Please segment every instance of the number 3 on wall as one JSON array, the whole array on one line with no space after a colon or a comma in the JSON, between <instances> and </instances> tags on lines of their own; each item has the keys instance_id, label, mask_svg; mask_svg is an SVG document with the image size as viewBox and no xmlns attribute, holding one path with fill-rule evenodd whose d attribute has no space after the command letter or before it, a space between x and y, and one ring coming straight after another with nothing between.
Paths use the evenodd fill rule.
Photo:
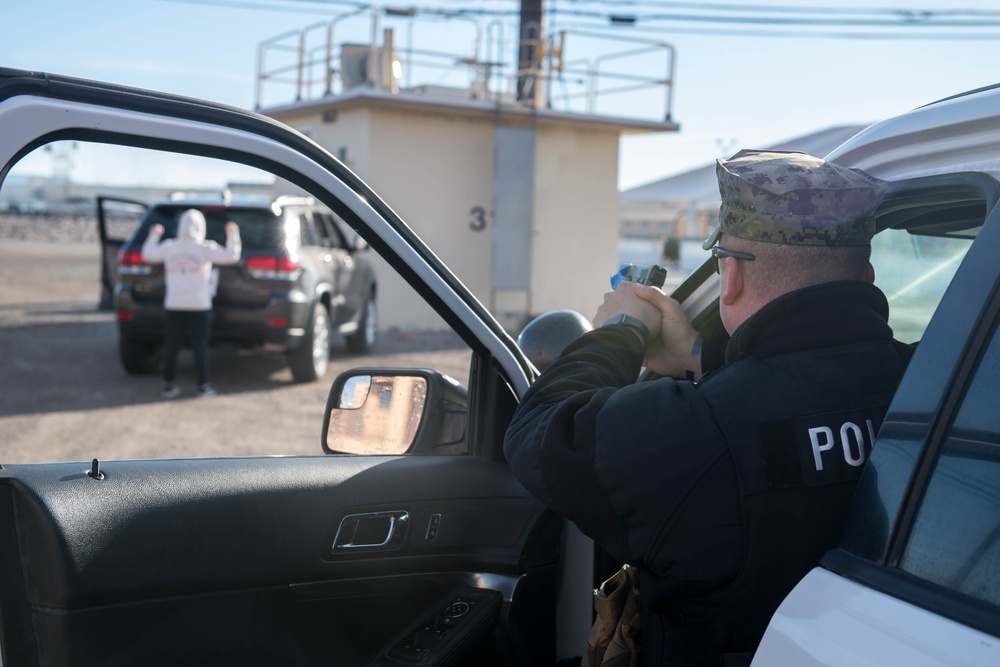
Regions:
<instances>
[{"instance_id":1,"label":"number 3 on wall","mask_svg":"<svg viewBox=\"0 0 1000 667\"><path fill-rule=\"evenodd\" d=\"M470 211L471 219L469 223L469 228L476 232L482 231L487 227L486 213L487 213L484 207L480 206L474 206Z\"/></svg>"}]
</instances>

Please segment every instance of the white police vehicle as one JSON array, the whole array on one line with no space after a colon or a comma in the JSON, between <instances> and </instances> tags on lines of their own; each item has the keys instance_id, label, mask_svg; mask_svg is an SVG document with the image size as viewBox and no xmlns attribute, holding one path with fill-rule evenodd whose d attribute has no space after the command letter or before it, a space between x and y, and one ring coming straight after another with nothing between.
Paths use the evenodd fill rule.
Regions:
<instances>
[{"instance_id":1,"label":"white police vehicle","mask_svg":"<svg viewBox=\"0 0 1000 667\"><path fill-rule=\"evenodd\" d=\"M313 141L257 114L153 92L42 74L0 69L0 181L27 152L58 140L97 142L209 157L277 173L327 206L359 233L469 347L467 375L459 385L451 368L359 369L335 380L323 430L326 448L356 455L10 464L0 460L0 649L4 666L180 664L337 665L550 665L583 649L590 623L589 595L596 573L588 549L566 544L563 521L536 502L511 475L502 456L503 430L536 372L508 334L379 196ZM773 618L753 665L1000 665L1000 416L996 407L1000 378L1000 260L1000 87L936 103L865 130L830 157L893 182L879 215L874 260L878 283L889 297L897 337L920 344L874 446L843 543L794 589ZM706 264L675 292L703 332L719 327L714 272ZM844 453L833 428L815 435L818 458Z\"/></svg>"},{"instance_id":2,"label":"white police vehicle","mask_svg":"<svg viewBox=\"0 0 1000 667\"><path fill-rule=\"evenodd\" d=\"M873 260L877 281L889 297L895 331L920 343L887 415L866 468L840 548L833 551L788 596L771 621L752 663L754 667L880 665L1000 665L1000 378L1000 290L1000 264L995 256L1000 245L1000 184L1000 86L942 100L869 127L826 157L840 164L859 168L893 183L879 213Z\"/></svg>"}]
</instances>

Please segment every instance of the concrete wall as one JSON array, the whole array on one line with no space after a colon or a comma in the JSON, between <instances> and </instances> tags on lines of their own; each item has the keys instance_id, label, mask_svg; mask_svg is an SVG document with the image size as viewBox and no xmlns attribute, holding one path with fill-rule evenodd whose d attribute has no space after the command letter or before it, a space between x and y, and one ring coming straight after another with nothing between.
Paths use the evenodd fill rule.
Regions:
<instances>
[{"instance_id":1,"label":"concrete wall","mask_svg":"<svg viewBox=\"0 0 1000 667\"><path fill-rule=\"evenodd\" d=\"M537 314L556 309L573 309L590 319L602 301L603 294L610 289L609 278L617 270L618 208L617 175L619 138L617 132L563 127L540 128L536 145L535 228L532 273L532 313Z\"/></svg>"},{"instance_id":2,"label":"concrete wall","mask_svg":"<svg viewBox=\"0 0 1000 667\"><path fill-rule=\"evenodd\" d=\"M340 159L353 171L364 179L370 171L369 160L369 151L371 135L371 114L367 107L336 112L325 121L319 113L303 114L281 119L287 124L310 137Z\"/></svg>"},{"instance_id":3,"label":"concrete wall","mask_svg":"<svg viewBox=\"0 0 1000 667\"><path fill-rule=\"evenodd\" d=\"M493 156L493 124L469 118L391 109L374 109L373 114L370 173L364 178L483 303L489 304L491 255ZM394 305L394 316L407 323L416 317L423 321L423 305L409 299Z\"/></svg>"},{"instance_id":4,"label":"concrete wall","mask_svg":"<svg viewBox=\"0 0 1000 667\"><path fill-rule=\"evenodd\" d=\"M282 121L305 133L343 161L379 194L485 304L489 302L490 253L490 227L493 168L493 126L481 121L438 114L369 107L340 110L326 122L319 113L282 117ZM380 257L372 257L378 275L380 323L382 328L433 329L446 328L444 322Z\"/></svg>"}]
</instances>

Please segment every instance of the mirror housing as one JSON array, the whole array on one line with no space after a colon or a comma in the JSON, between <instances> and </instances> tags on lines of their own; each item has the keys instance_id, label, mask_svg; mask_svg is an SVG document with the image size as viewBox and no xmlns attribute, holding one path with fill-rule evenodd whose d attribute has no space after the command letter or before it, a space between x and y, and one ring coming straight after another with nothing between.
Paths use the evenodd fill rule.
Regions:
<instances>
[{"instance_id":1,"label":"mirror housing","mask_svg":"<svg viewBox=\"0 0 1000 667\"><path fill-rule=\"evenodd\" d=\"M517 344L538 371L544 371L570 343L593 328L589 320L577 311L569 310L557 310L547 312L535 318L527 324L518 336Z\"/></svg>"},{"instance_id":2,"label":"mirror housing","mask_svg":"<svg viewBox=\"0 0 1000 667\"><path fill-rule=\"evenodd\" d=\"M467 420L468 390L455 380L432 369L382 368L357 368L340 373L332 384L325 411L321 438L323 451L328 454L396 455L407 453L462 453L467 451Z\"/></svg>"}]
</instances>

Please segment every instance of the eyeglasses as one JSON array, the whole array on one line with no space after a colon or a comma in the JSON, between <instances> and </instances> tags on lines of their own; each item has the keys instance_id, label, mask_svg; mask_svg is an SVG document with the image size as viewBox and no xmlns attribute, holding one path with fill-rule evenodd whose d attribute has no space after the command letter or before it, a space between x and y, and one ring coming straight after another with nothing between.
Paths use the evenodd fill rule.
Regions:
<instances>
[{"instance_id":1,"label":"eyeglasses","mask_svg":"<svg viewBox=\"0 0 1000 667\"><path fill-rule=\"evenodd\" d=\"M719 258L733 257L738 260L753 261L757 258L752 254L733 251L728 250L719 246L713 246L711 250L711 257L716 274L720 272L719 265Z\"/></svg>"}]
</instances>

